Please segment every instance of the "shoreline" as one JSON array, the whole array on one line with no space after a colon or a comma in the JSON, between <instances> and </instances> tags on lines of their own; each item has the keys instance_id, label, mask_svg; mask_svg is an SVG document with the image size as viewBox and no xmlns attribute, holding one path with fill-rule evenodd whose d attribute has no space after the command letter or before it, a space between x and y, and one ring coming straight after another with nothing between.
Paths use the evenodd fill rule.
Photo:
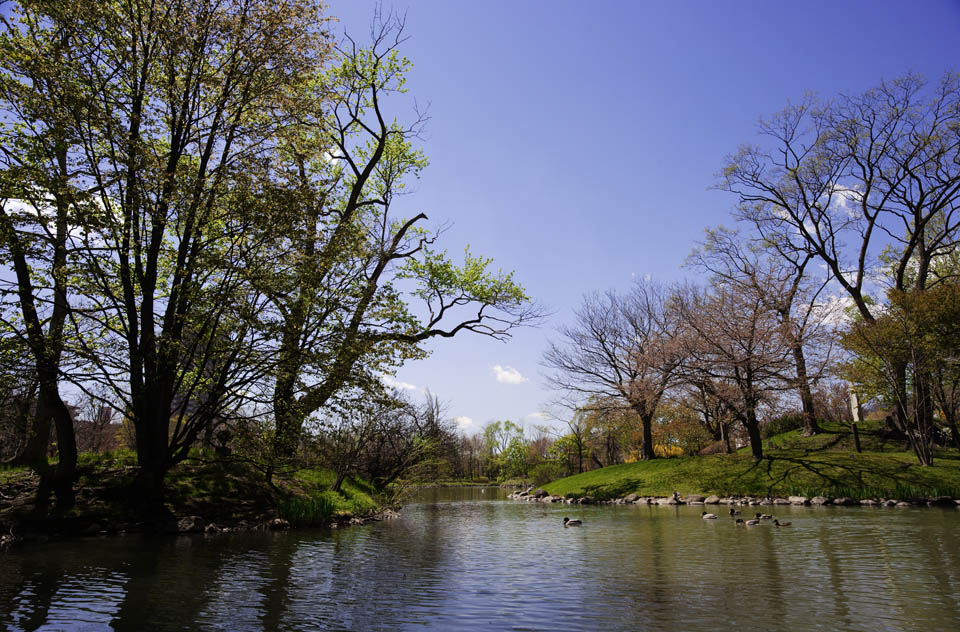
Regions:
<instances>
[{"instance_id":1,"label":"shoreline","mask_svg":"<svg viewBox=\"0 0 960 632\"><path fill-rule=\"evenodd\" d=\"M960 499L944 496L918 498L890 499L882 498L857 500L849 497L833 497L821 496L809 497L799 496L775 497L741 496L737 495L727 496L693 494L679 495L679 498L671 496L643 496L633 493L615 499L597 500L588 496L570 497L552 495L542 489L529 488L525 491L508 495L508 499L530 502L576 504L641 505L654 506L675 505L779 506L847 506L897 507L901 508L922 507L960 508Z\"/></svg>"},{"instance_id":2,"label":"shoreline","mask_svg":"<svg viewBox=\"0 0 960 632\"><path fill-rule=\"evenodd\" d=\"M400 506L380 507L372 512L364 514L338 513L331 517L328 525L296 525L283 518L258 516L219 523L206 521L200 516L168 516L156 519L130 522L118 521L112 524L106 521L89 518L46 518L33 520L29 518L17 521L0 521L0 553L15 548L31 545L40 545L48 542L81 541L95 538L120 537L130 534L140 534L158 537L173 537L193 535L217 536L260 531L296 531L310 529L322 529L333 530L399 518Z\"/></svg>"}]
</instances>

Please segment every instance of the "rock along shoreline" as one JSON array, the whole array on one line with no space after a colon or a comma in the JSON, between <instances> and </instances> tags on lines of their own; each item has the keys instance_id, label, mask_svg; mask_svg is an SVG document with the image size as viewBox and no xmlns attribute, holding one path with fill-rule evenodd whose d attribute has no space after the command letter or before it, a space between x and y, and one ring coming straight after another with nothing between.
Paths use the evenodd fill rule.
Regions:
<instances>
[{"instance_id":1,"label":"rock along shoreline","mask_svg":"<svg viewBox=\"0 0 960 632\"><path fill-rule=\"evenodd\" d=\"M221 524L205 520L201 515L180 516L170 516L150 522L142 521L133 522L80 519L48 519L36 521L26 520L0 523L0 551L26 544L42 544L50 541L79 540L141 533L160 536L196 535L213 536L224 534L260 531L278 531L323 528L315 525L299 527L282 518L258 517L234 520ZM400 518L399 507L389 507L365 515L343 514L333 516L326 528L335 529Z\"/></svg>"},{"instance_id":2,"label":"rock along shoreline","mask_svg":"<svg viewBox=\"0 0 960 632\"><path fill-rule=\"evenodd\" d=\"M567 497L552 495L542 489L531 488L510 494L507 498L520 501L548 503L583 504L684 505L772 506L776 505L815 506L857 506L909 508L914 507L932 507L957 508L960 504L960 499L944 496L920 498L889 499L881 498L859 500L847 497L835 497L817 496L813 497L795 496L782 497L758 496L728 496L689 494L664 497L656 496L644 496L633 493L619 498L604 500L596 500L588 496L576 497Z\"/></svg>"}]
</instances>

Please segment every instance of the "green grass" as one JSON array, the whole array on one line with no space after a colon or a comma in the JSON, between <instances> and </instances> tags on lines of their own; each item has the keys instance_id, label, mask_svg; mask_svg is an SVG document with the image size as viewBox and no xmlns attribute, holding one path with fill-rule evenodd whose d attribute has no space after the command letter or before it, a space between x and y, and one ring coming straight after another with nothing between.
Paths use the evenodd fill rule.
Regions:
<instances>
[{"instance_id":1,"label":"green grass","mask_svg":"<svg viewBox=\"0 0 960 632\"><path fill-rule=\"evenodd\" d=\"M848 496L854 498L906 498L944 495L960 498L960 455L948 453L939 454L933 467L921 467L912 453L874 452L859 454L841 451L771 450L763 461L756 462L747 454L719 455L671 458L613 466L554 481L543 488L551 494L567 496L588 496L598 500L620 497L630 493L665 497L673 492L726 495L813 496Z\"/></svg>"},{"instance_id":2,"label":"green grass","mask_svg":"<svg viewBox=\"0 0 960 632\"><path fill-rule=\"evenodd\" d=\"M296 526L326 526L335 515L360 515L372 513L380 507L374 489L368 483L350 478L344 480L339 491L335 492L329 489L336 476L332 470L301 470L293 477L299 492L295 496L282 500L278 505L278 515Z\"/></svg>"}]
</instances>

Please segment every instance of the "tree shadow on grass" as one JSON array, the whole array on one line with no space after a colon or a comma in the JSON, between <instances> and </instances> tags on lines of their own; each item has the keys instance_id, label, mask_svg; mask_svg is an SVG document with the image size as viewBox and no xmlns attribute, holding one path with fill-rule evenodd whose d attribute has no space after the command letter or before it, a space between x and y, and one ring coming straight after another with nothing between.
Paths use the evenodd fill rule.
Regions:
<instances>
[{"instance_id":1,"label":"tree shadow on grass","mask_svg":"<svg viewBox=\"0 0 960 632\"><path fill-rule=\"evenodd\" d=\"M842 461L824 460L809 456L774 455L754 464L744 475L761 466L765 471L764 491L767 495L846 496L857 498L901 498L945 495L954 496L960 493L960 487L937 478L931 471L914 464L889 459L855 458Z\"/></svg>"},{"instance_id":2,"label":"tree shadow on grass","mask_svg":"<svg viewBox=\"0 0 960 632\"><path fill-rule=\"evenodd\" d=\"M613 499L622 497L641 488L643 483L642 479L638 478L624 478L605 484L589 485L584 487L582 495L592 498L599 501Z\"/></svg>"}]
</instances>

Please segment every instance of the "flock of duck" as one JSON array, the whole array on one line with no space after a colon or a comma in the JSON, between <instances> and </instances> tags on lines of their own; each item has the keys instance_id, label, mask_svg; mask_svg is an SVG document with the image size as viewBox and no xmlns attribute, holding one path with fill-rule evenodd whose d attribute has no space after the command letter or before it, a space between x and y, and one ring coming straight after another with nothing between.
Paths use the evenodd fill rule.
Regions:
<instances>
[{"instance_id":1,"label":"flock of duck","mask_svg":"<svg viewBox=\"0 0 960 632\"><path fill-rule=\"evenodd\" d=\"M761 524L765 520L772 521L773 526L778 527L787 527L792 525L792 522L779 522L777 518L771 515L757 512L754 519L745 520L739 516L742 511L730 508L729 513L730 516L736 518L735 523L738 526L753 526ZM701 514L701 519L706 520L711 520L719 518L716 514L703 511Z\"/></svg>"},{"instance_id":2,"label":"flock of duck","mask_svg":"<svg viewBox=\"0 0 960 632\"><path fill-rule=\"evenodd\" d=\"M771 521L771 524L776 527L788 527L792 525L792 522L779 522L777 518L771 515L757 512L754 519L745 520L740 517L742 511L730 508L729 513L730 516L736 518L735 522L736 526L755 526L760 524L764 521ZM563 523L564 527L578 527L583 525L581 519L571 519L568 517L563 517ZM706 520L713 520L718 519L718 515L704 511L701 514L701 519Z\"/></svg>"}]
</instances>

